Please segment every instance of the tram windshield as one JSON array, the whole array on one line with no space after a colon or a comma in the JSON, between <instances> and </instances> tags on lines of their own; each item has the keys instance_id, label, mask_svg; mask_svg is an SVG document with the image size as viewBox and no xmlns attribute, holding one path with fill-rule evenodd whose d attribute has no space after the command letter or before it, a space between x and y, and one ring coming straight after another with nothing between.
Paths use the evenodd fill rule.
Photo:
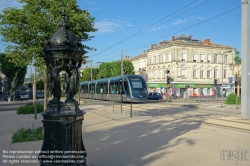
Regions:
<instances>
[{"instance_id":1,"label":"tram windshield","mask_svg":"<svg viewBox=\"0 0 250 166\"><path fill-rule=\"evenodd\" d=\"M132 95L135 97L144 97L145 94L146 96L147 92L147 87L145 82L142 78L136 77L131 77L133 78L128 78L130 79L131 89Z\"/></svg>"}]
</instances>

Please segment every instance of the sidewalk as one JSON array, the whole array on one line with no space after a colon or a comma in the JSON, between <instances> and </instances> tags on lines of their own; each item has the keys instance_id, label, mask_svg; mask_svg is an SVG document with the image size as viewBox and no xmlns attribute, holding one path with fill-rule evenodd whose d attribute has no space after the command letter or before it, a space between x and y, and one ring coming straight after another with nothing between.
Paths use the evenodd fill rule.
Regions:
<instances>
[{"instance_id":1,"label":"sidewalk","mask_svg":"<svg viewBox=\"0 0 250 166\"><path fill-rule=\"evenodd\" d=\"M162 101L158 103L153 103L142 105L134 104L132 107L132 118L148 118L161 117L166 116L178 119L186 120L203 123L203 124L207 124L230 128L243 130L250 131L250 120L246 120L241 118L240 109L236 109L236 106L234 105L223 104L223 107L221 107L221 102L187 102L183 103L183 100L177 100L172 102L168 102ZM114 110L112 105L107 106L99 105L95 105L95 110L92 110L91 112L104 117L114 120L125 119L130 118L130 113L131 115L130 108L130 104L124 104L122 107L122 114L121 111L121 107L119 103L115 103ZM81 109L88 109L93 106L89 106L81 105Z\"/></svg>"},{"instance_id":2,"label":"sidewalk","mask_svg":"<svg viewBox=\"0 0 250 166\"><path fill-rule=\"evenodd\" d=\"M82 126L83 136L83 142L87 151L87 165L92 166L156 166L175 165L196 166L227 165L231 166L236 165L236 161L225 161L220 159L220 151L227 150L242 150L250 150L249 132L241 132L234 130L223 129L216 126L207 125L203 125L204 121L200 122L196 119L207 119L208 116L211 121L211 116L215 115L222 118L216 118L221 122L227 120L231 122L239 120L220 116L224 115L239 115L239 111L220 109L221 114L215 114L219 110L213 111L208 109L204 111L200 108L188 107L182 107L161 102L162 103L156 103L137 105L133 105L133 117L130 119L130 104L124 104L122 113L121 115L119 103L114 105L114 114L112 105L92 104L94 105L83 104L79 106L86 112ZM38 127L42 126L42 116L38 115L37 120L34 120L34 115L18 115L13 111L2 111L0 118L1 131L0 140L1 151L6 150L27 150L36 151L41 149L43 141L33 141L21 143L11 143L11 137L14 132L21 127L30 128L31 126ZM240 160L238 165L249 166L248 161ZM15 165L28 165L37 166L41 164L17 164ZM2 164L4 166L11 166L14 164ZM250 157L248 152L247 160ZM207 115L210 110L211 114ZM250 125L248 120L246 123Z\"/></svg>"}]
</instances>

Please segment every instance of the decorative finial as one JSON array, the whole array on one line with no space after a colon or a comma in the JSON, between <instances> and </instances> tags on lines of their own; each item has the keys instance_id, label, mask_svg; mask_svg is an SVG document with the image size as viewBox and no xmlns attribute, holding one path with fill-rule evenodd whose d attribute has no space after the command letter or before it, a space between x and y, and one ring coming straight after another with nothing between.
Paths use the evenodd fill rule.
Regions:
<instances>
[{"instance_id":1,"label":"decorative finial","mask_svg":"<svg viewBox=\"0 0 250 166\"><path fill-rule=\"evenodd\" d=\"M64 7L62 7L62 18L60 22L58 24L58 28L66 29L70 29L70 27L68 23L67 16L66 16Z\"/></svg>"}]
</instances>

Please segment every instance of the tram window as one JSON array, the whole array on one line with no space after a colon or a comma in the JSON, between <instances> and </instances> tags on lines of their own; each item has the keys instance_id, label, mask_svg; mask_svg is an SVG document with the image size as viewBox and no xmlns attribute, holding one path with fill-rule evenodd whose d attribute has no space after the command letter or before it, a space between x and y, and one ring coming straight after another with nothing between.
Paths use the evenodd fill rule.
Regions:
<instances>
[{"instance_id":1,"label":"tram window","mask_svg":"<svg viewBox=\"0 0 250 166\"><path fill-rule=\"evenodd\" d=\"M124 92L122 86L123 88L122 81L121 79L118 83L118 93L121 94L121 93L124 94Z\"/></svg>"},{"instance_id":2,"label":"tram window","mask_svg":"<svg viewBox=\"0 0 250 166\"><path fill-rule=\"evenodd\" d=\"M130 78L131 86L132 93L147 93L146 84L143 82L142 81L140 78Z\"/></svg>"},{"instance_id":3,"label":"tram window","mask_svg":"<svg viewBox=\"0 0 250 166\"><path fill-rule=\"evenodd\" d=\"M117 94L118 92L118 83L117 82L114 82L110 83L110 93L113 94Z\"/></svg>"},{"instance_id":4,"label":"tram window","mask_svg":"<svg viewBox=\"0 0 250 166\"><path fill-rule=\"evenodd\" d=\"M103 85L103 92L104 94L108 94L108 85L109 84L105 83Z\"/></svg>"},{"instance_id":5,"label":"tram window","mask_svg":"<svg viewBox=\"0 0 250 166\"><path fill-rule=\"evenodd\" d=\"M93 84L91 84L89 90L90 88L90 93L93 94L95 93L95 85Z\"/></svg>"},{"instance_id":6,"label":"tram window","mask_svg":"<svg viewBox=\"0 0 250 166\"><path fill-rule=\"evenodd\" d=\"M103 84L97 84L96 93L98 94L102 94L103 92Z\"/></svg>"},{"instance_id":7,"label":"tram window","mask_svg":"<svg viewBox=\"0 0 250 166\"><path fill-rule=\"evenodd\" d=\"M113 83L110 83L109 88L109 93L112 94L113 92Z\"/></svg>"},{"instance_id":8,"label":"tram window","mask_svg":"<svg viewBox=\"0 0 250 166\"><path fill-rule=\"evenodd\" d=\"M141 82L130 82L132 83L132 87L135 88L142 88L143 87Z\"/></svg>"},{"instance_id":9,"label":"tram window","mask_svg":"<svg viewBox=\"0 0 250 166\"><path fill-rule=\"evenodd\" d=\"M82 85L82 93L88 93L88 85Z\"/></svg>"}]
</instances>

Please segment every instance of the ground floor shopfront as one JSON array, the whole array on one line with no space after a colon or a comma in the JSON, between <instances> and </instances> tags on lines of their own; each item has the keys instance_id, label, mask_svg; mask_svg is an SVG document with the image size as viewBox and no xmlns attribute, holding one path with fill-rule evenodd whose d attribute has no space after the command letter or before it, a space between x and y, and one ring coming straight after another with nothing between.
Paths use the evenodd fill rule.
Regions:
<instances>
[{"instance_id":1,"label":"ground floor shopfront","mask_svg":"<svg viewBox=\"0 0 250 166\"><path fill-rule=\"evenodd\" d=\"M148 82L147 84L148 88L148 92L155 92L162 93L164 97L168 96L172 98L178 98L176 99L182 98L186 98L205 97L222 97L222 93L224 97L225 97L232 93L234 93L234 85L232 84L223 84L223 89L221 84L218 84L215 88L213 84L195 83L188 83L173 82L169 85L165 84L167 83L162 83Z\"/></svg>"}]
</instances>

